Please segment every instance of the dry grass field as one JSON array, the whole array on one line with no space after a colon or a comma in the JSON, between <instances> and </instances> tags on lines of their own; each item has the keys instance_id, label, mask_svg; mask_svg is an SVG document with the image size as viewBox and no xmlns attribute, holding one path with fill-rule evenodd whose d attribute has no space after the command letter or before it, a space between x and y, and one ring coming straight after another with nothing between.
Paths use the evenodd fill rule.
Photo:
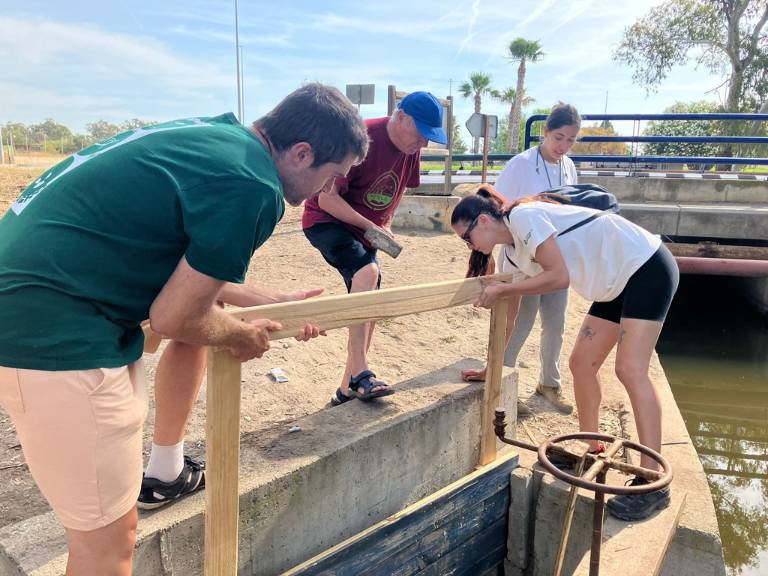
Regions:
<instances>
[{"instance_id":1,"label":"dry grass field","mask_svg":"<svg viewBox=\"0 0 768 576\"><path fill-rule=\"evenodd\" d=\"M27 186L31 182L45 170L46 166L38 167L11 167L5 166L0 168L0 214L4 214L19 195Z\"/></svg>"}]
</instances>

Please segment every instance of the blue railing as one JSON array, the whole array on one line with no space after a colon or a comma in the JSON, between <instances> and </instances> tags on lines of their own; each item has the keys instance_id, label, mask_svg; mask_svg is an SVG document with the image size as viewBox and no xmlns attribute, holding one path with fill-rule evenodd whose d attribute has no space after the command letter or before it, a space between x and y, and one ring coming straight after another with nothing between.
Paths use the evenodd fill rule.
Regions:
<instances>
[{"instance_id":1,"label":"blue railing","mask_svg":"<svg viewBox=\"0 0 768 576\"><path fill-rule=\"evenodd\" d=\"M764 157L656 156L631 153L627 155L574 155L570 156L574 161L628 164L644 164L751 165L768 165L768 154ZM670 143L723 144L764 144L768 146L768 137L744 136L652 136L634 134L627 136L613 136L593 135L580 137L579 142ZM706 113L676 114L584 114L582 120L603 120L632 121L638 123L643 120L703 120L768 122L768 114L732 113ZM547 116L543 114L532 115L526 122L524 144L526 150L532 143L541 141L541 136L531 135L533 123L545 121ZM483 159L481 154L459 154L450 156L452 161L477 161ZM509 153L495 153L488 156L490 161L503 162L514 156ZM430 161L444 160L445 156L434 156L424 155L421 160Z\"/></svg>"},{"instance_id":2,"label":"blue railing","mask_svg":"<svg viewBox=\"0 0 768 576\"><path fill-rule=\"evenodd\" d=\"M668 163L691 164L764 165L768 165L768 158L764 157L747 158L743 157L675 156L654 156L631 153L627 155L574 155L570 157L575 161L644 164ZM579 139L583 142L671 143L693 143L718 144L722 143L743 144L768 144L768 137L722 136L643 136L634 134L629 136L584 136ZM644 120L650 121L663 120L700 120L768 122L768 114L730 113L702 113L678 114L668 113L666 114L586 114L581 116L583 120L633 121L637 123ZM547 116L543 114L536 114L527 119L525 130L525 149L529 148L532 142L539 142L543 138L530 134L533 123L545 121Z\"/></svg>"}]
</instances>

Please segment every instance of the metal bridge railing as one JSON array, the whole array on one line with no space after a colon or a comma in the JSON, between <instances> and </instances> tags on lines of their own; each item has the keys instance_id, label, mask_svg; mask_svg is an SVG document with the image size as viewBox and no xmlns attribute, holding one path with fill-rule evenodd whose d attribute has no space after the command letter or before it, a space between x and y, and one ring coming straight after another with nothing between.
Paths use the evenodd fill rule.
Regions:
<instances>
[{"instance_id":1,"label":"metal bridge railing","mask_svg":"<svg viewBox=\"0 0 768 576\"><path fill-rule=\"evenodd\" d=\"M579 142L624 142L633 144L646 143L686 143L709 144L764 144L768 147L768 137L756 136L659 136L639 135L639 122L645 120L698 120L768 122L768 114L732 113L702 113L678 114L669 113L665 114L584 114L582 120L610 120L635 122L636 129L632 135L586 135L579 138ZM576 154L569 157L576 162L599 162L629 164L687 164L710 165L768 165L768 154L764 157L694 156L659 156L639 154L636 149L625 155ZM524 145L526 150L532 143L542 141L542 136L532 134L532 128L535 123L545 121L547 116L543 114L531 115L526 122ZM482 154L456 154L451 157L452 161L482 161ZM514 155L506 152L488 155L490 161L506 161ZM422 155L422 161L445 161L444 156Z\"/></svg>"}]
</instances>

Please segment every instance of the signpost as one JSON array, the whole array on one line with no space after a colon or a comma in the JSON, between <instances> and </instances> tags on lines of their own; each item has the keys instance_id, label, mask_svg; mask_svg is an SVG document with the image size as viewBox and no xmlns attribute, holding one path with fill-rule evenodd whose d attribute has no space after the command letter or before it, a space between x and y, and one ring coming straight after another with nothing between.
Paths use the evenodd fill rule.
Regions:
<instances>
[{"instance_id":1,"label":"signpost","mask_svg":"<svg viewBox=\"0 0 768 576\"><path fill-rule=\"evenodd\" d=\"M496 138L498 131L498 116L482 114L476 112L471 115L465 124L468 130L473 137L483 137L483 153L482 176L482 181L484 184L487 180L488 148L488 142L489 138Z\"/></svg>"},{"instance_id":2,"label":"signpost","mask_svg":"<svg viewBox=\"0 0 768 576\"><path fill-rule=\"evenodd\" d=\"M346 87L346 96L352 103L357 105L359 110L361 104L374 104L375 84L348 84Z\"/></svg>"}]
</instances>

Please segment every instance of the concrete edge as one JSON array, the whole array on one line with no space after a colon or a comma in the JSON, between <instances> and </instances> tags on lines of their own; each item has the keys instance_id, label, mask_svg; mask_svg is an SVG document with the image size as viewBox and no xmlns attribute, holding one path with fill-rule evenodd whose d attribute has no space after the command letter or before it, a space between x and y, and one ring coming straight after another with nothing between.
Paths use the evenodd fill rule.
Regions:
<instances>
[{"instance_id":1,"label":"concrete edge","mask_svg":"<svg viewBox=\"0 0 768 576\"><path fill-rule=\"evenodd\" d=\"M280 436L269 446L241 453L239 572L251 574L278 574L471 472L477 464L483 385L455 382L460 369L475 366L477 361L465 361L398 385L398 397L408 400L408 409L383 402L375 406L353 403L334 409L333 419L326 409L299 420L303 433ZM203 492L184 499L164 509L141 515L134 559L134 575L201 574L205 496ZM63 574L67 555L63 531L52 512L0 529L0 564L13 568L9 575L53 576ZM516 412L517 374L508 370L504 377L502 402L511 417ZM340 443L337 438L339 425L350 431ZM370 486L376 486L375 497L371 497ZM38 535L46 534L42 546ZM306 451L297 450L304 443Z\"/></svg>"}]
</instances>

